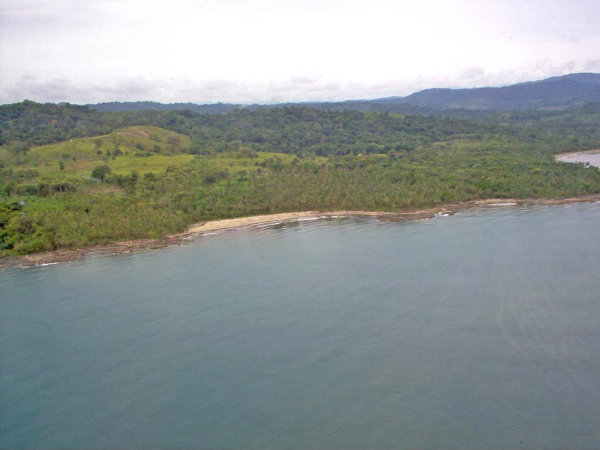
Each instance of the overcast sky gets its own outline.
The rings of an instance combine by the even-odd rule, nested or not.
[[[600,0],[407,0],[168,0],[0,0],[0,104],[29,99],[42,102],[68,101],[74,103],[145,100],[205,103],[219,102],[264,103],[287,101],[355,99],[403,95],[428,87],[458,87],[497,86],[573,72],[600,72]]]

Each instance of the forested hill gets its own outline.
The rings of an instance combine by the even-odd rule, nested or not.
[[[183,231],[189,224],[200,221],[269,213],[308,210],[373,210],[392,211],[486,198],[570,197],[600,193],[600,170],[575,164],[558,164],[553,154],[571,150],[600,148],[600,110],[596,105],[553,113],[529,111],[498,114],[488,122],[433,116],[403,115],[384,112],[330,111],[301,107],[261,108],[252,111],[239,109],[223,114],[200,114],[188,110],[103,112],[82,106],[26,103],[0,106],[0,257],[131,239],[155,238]]]
[[[461,119],[417,116],[402,116],[376,112],[366,113],[351,111],[334,112],[302,107],[289,107],[260,109],[253,111],[238,109],[225,114],[213,115],[182,111],[101,112],[84,106],[70,105],[38,104],[31,101],[16,104],[0,106],[0,143],[12,152],[23,152],[32,146],[55,143],[75,138],[103,135],[120,128],[135,125],[147,125],[160,127],[190,136],[194,143],[191,152],[218,151],[238,145],[248,145],[266,151],[302,154],[330,155],[334,154],[383,153],[409,149],[452,136],[459,136],[463,134],[490,133],[496,126],[489,124],[479,124]]]
[[[438,110],[457,109],[498,110],[565,108],[582,105],[586,103],[600,101],[600,74],[586,73],[580,73],[545,79],[540,81],[522,83],[504,87],[495,88],[491,87],[468,89],[427,89],[399,99],[400,103]]]
[[[431,115],[435,114],[460,115],[460,111],[464,111],[463,116],[473,117],[472,111],[483,111],[480,115],[485,116],[484,111],[531,110],[546,110],[578,107],[591,102],[600,102],[600,74],[588,73],[577,73],[502,87],[490,87],[467,89],[449,89],[439,88],[422,90],[405,97],[392,97],[367,100],[351,100],[339,102],[313,102],[266,105],[245,105],[224,103],[208,104],[180,103],[163,104],[156,102],[112,102],[86,105],[93,109],[106,112],[154,110],[158,111],[171,110],[187,110],[200,113],[213,114],[225,113],[237,109],[278,108],[284,106],[300,106],[326,110],[339,111],[349,110],[358,111],[376,111],[406,114]]]
[[[554,111],[536,111],[488,112],[484,115],[477,111],[455,110],[453,117],[428,117],[421,115],[399,115],[383,112],[333,111],[304,107],[261,108],[254,110],[237,109],[223,114],[202,114],[187,110],[102,112],[85,106],[45,104],[26,101],[19,103],[0,106],[0,146],[18,153],[34,146],[55,143],[71,139],[107,134],[119,128],[136,125],[148,125],[157,126],[188,135],[193,141],[192,150],[222,147],[236,142],[274,151],[317,154],[337,154],[375,152],[386,153],[398,149],[408,149],[453,135],[470,134],[487,135],[491,133],[506,132],[529,135],[539,133],[552,134],[551,147],[556,150],[587,147],[600,140],[600,103],[590,104],[580,108]],[[465,119],[485,118],[484,123]]]
[[[214,114],[219,114],[228,112],[243,106],[239,104],[220,103],[210,104],[178,103],[163,103],[148,101],[139,101],[137,102],[108,102],[85,105],[92,109],[105,112],[140,111],[148,110],[163,111],[170,110],[179,111],[186,110],[199,113]]]
[[[103,112],[123,112],[158,111],[189,111],[204,114],[221,114],[230,112],[238,109],[250,111],[261,109],[277,109],[287,107],[299,107],[333,111],[386,112],[429,116],[439,113],[433,109],[402,103],[398,100],[402,97],[389,98],[370,100],[352,100],[337,102],[295,102],[272,104],[255,104],[247,105],[227,103],[204,104],[184,103],[163,103],[147,101],[129,102],[109,102],[84,105],[91,109]]]

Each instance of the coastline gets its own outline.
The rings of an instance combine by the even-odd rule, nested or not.
[[[600,149],[595,149],[591,150],[577,151],[564,153],[556,154],[554,156],[556,162],[565,162],[560,158],[563,158],[581,154],[598,154],[600,153]]]
[[[561,198],[531,198],[527,199],[497,198],[484,199],[445,204],[425,209],[407,209],[395,212],[381,211],[351,210],[323,211],[303,211],[251,216],[202,222],[190,225],[184,232],[172,235],[159,239],[141,239],[104,244],[99,244],[77,249],[62,249],[19,256],[11,256],[0,258],[0,268],[46,265],[78,260],[84,257],[97,254],[104,255],[127,253],[142,249],[155,249],[188,243],[195,238],[217,231],[231,230],[295,222],[304,219],[320,219],[344,217],[367,218],[373,218],[389,221],[401,221],[433,218],[437,214],[453,214],[459,211],[479,206],[514,206],[537,205],[558,205],[572,203],[596,202],[600,201],[600,194],[593,194],[589,196]]]

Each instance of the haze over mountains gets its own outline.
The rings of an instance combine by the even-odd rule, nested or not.
[[[588,102],[600,101],[600,74],[586,73],[579,73],[545,79],[540,81],[526,82],[504,87],[492,87],[469,89],[429,89],[414,93],[401,99],[402,103],[439,110],[450,109],[508,110],[519,109],[530,109],[561,108],[575,106]]]
[[[551,77],[543,80],[521,83],[503,87],[491,87],[463,89],[436,88],[419,91],[404,97],[392,97],[367,100],[352,100],[340,102],[323,102],[285,103],[265,105],[248,105],[224,103],[210,104],[178,103],[164,104],[150,101],[134,102],[111,102],[86,105],[92,108],[102,111],[178,110],[190,110],[196,112],[218,114],[241,108],[250,109],[289,106],[305,106],[329,110],[382,111],[426,115],[449,110],[493,111],[510,110],[550,110],[563,109],[581,106],[586,103],[600,102],[600,73],[575,73],[562,76]]]

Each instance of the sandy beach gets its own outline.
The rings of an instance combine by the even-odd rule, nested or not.
[[[477,200],[443,205],[425,209],[409,209],[397,212],[355,210],[319,211],[308,211],[272,214],[211,221],[191,225],[182,235],[187,236],[221,230],[260,225],[264,225],[290,222],[310,218],[362,217],[370,217],[385,220],[413,220],[433,217],[437,214],[451,214],[470,207],[490,205],[505,206],[536,204],[545,205],[551,205],[580,202],[600,201],[600,195],[591,195],[593,196],[553,199],[497,199],[499,198]]]
[[[579,202],[600,202],[600,194],[579,197],[536,199],[515,199],[497,198],[476,200],[447,204],[424,209],[408,209],[396,212],[353,210],[291,212],[252,216],[203,222],[190,225],[184,232],[167,236],[162,239],[143,239],[96,245],[79,249],[63,249],[20,256],[0,258],[0,269],[8,267],[44,265],[76,260],[89,255],[100,254],[115,254],[128,253],[141,249],[155,249],[173,245],[181,245],[191,242],[195,238],[217,231],[238,229],[299,221],[303,219],[318,219],[346,217],[367,217],[390,221],[416,220],[434,217],[438,214],[453,214],[461,210],[479,206],[558,205]]]
[[[313,211],[302,211],[300,212],[280,213],[219,220],[212,221],[191,225],[184,234],[189,235],[219,230],[259,225],[264,225],[282,223],[295,221],[303,219],[318,218],[346,217],[350,216],[361,217],[394,217],[400,215],[410,213],[402,213],[371,211],[331,211],[327,212]],[[409,214],[425,213],[430,210],[426,210],[411,213]]]

